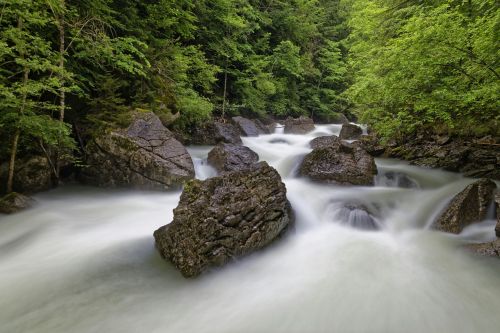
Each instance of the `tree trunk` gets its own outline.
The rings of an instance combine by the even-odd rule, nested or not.
[[[65,77],[64,73],[65,67],[65,18],[64,14],[65,6],[65,1],[63,0],[62,8],[62,12],[58,18],[59,42],[60,42],[59,49],[59,68],[60,90],[60,101],[59,110],[60,108],[59,120],[64,123],[65,113]],[[60,167],[60,160],[59,151],[56,151],[55,158],[55,180],[56,184],[59,183]]]
[[[11,150],[11,154],[9,163],[7,185],[7,193],[11,193],[13,190],[13,182],[15,170],[15,164],[18,147],[19,139],[21,132],[19,128],[17,128],[13,140]],[[19,115],[21,116],[23,115],[26,104],[27,97],[27,93],[26,89],[23,91],[21,107],[20,106]],[[29,76],[29,69],[25,67],[23,74],[23,86],[25,89],[27,84]]]

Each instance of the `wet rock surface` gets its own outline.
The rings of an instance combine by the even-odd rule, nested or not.
[[[299,170],[299,174],[315,181],[345,185],[374,185],[374,177],[377,173],[377,169],[373,157],[371,156],[357,144],[350,144],[343,142],[338,146],[334,147],[318,148],[315,149],[305,157]]]
[[[174,138],[172,133],[164,127],[158,117],[152,113],[137,114],[135,119],[127,129],[117,129],[96,137],[86,146],[86,163],[88,167],[83,169],[80,180],[93,185],[108,187],[118,187],[125,186],[141,189],[166,190],[179,187],[187,180],[194,178],[194,166],[191,158],[184,146]]]
[[[0,198],[0,213],[5,214],[12,214],[30,208],[36,202],[32,198],[18,193],[14,192],[4,196],[4,197]]]
[[[353,140],[357,139],[361,136],[363,132],[362,128],[356,125],[352,124],[348,123],[350,124],[344,124],[339,135],[339,138],[345,140]]]
[[[468,185],[464,190],[455,196],[438,218],[434,224],[434,228],[441,231],[458,234],[463,230],[463,228],[475,222],[480,222],[486,218],[488,207],[492,201],[494,192],[496,187],[495,183],[488,179],[482,179],[472,184]]]
[[[331,136],[324,136],[318,137],[314,139],[309,143],[310,147],[314,149],[321,148],[325,148],[332,147],[337,148],[341,145],[341,141],[338,136],[333,135]]]
[[[466,248],[478,255],[496,257],[500,258],[500,239],[495,240],[495,241],[487,243],[475,244],[467,245]]]
[[[265,126],[259,121],[252,120],[239,116],[232,118],[232,121],[244,136],[250,136],[248,137],[258,136],[264,134],[269,134],[269,129]]]
[[[173,222],[156,230],[154,234],[156,246],[162,257],[172,262],[177,269],[186,277],[194,277],[211,267],[223,265],[235,258],[257,251],[277,239],[293,222],[293,215],[291,207],[286,197],[286,189],[277,171],[264,162],[256,164],[249,170],[234,172],[202,181],[194,180],[186,184],[178,205],[174,212]]]
[[[259,156],[249,148],[245,146],[237,145],[234,144],[220,143],[210,151],[208,155],[208,162],[220,173],[224,172],[239,171],[248,169],[255,164],[259,160]]]
[[[284,122],[284,133],[289,134],[305,134],[310,132],[314,130],[315,128],[313,120],[307,117],[303,117],[295,118],[287,118]]]

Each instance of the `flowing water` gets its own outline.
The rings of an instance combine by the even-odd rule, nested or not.
[[[186,280],[155,252],[152,231],[170,221],[180,193],[162,193],[102,190],[88,187],[68,186],[38,195],[36,208],[11,216],[0,217],[0,332],[288,332],[497,332],[500,325],[500,260],[474,257],[461,248],[465,243],[494,240],[493,219],[469,227],[460,235],[448,235],[429,230],[433,219],[452,197],[472,181],[457,174],[419,168],[394,160],[377,160],[379,171],[375,187],[345,187],[315,184],[295,176],[302,157],[309,152],[308,142],[315,136],[338,134],[340,125],[322,125],[309,135],[286,135],[278,128],[275,134],[243,139],[245,144],[280,172],[286,184],[289,198],[297,215],[296,229],[271,247],[193,280]],[[216,172],[205,163],[209,147],[190,147],[199,179],[213,176]],[[381,231],[358,229],[352,225],[364,227],[371,222]]]

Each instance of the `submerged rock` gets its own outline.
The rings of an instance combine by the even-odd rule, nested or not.
[[[300,167],[299,174],[307,177],[315,181],[340,184],[343,185],[349,184],[356,185],[374,185],[374,177],[377,173],[377,169],[373,157],[369,155],[366,151],[359,147],[359,145],[342,142],[340,145],[336,146],[315,149],[305,157]]]
[[[434,227],[440,231],[458,234],[463,230],[463,228],[475,222],[480,222],[486,218],[488,207],[492,200],[496,184],[492,181],[488,179],[482,179],[468,186],[461,192],[455,196],[440,216],[435,222]]]
[[[194,178],[195,173],[192,159],[183,145],[175,139],[170,131],[164,127],[158,117],[152,113],[137,114],[132,124],[126,129],[118,129],[98,136],[86,146],[86,163],[88,167],[83,170],[81,177],[83,182],[105,187],[128,186],[135,188],[165,190],[178,187],[188,180]]]
[[[500,239],[487,243],[475,244],[467,245],[467,248],[475,253],[479,255],[486,256],[496,257],[500,258]]]
[[[34,199],[19,193],[13,192],[6,195],[0,199],[0,213],[7,214],[11,214],[30,208],[34,203]]]
[[[284,133],[289,134],[305,134],[314,130],[315,128],[313,120],[307,117],[302,116],[298,118],[289,118],[284,121]]]
[[[223,265],[233,259],[256,251],[271,243],[287,229],[293,221],[292,209],[286,197],[286,189],[277,171],[264,162],[256,164],[249,170],[234,172],[202,181],[194,180],[186,184],[178,205],[174,212],[173,222],[156,230],[154,234],[156,246],[162,257],[172,262],[185,277],[195,277],[210,267]]]
[[[403,173],[394,171],[390,171],[385,173],[378,175],[377,180],[377,185],[385,186],[389,187],[410,188],[418,188],[419,186],[417,182],[407,175]]]
[[[339,135],[340,139],[347,140],[354,140],[359,138],[362,134],[363,133],[362,128],[356,125],[352,124],[348,123],[350,124],[344,124]]]
[[[357,229],[368,230],[379,230],[379,225],[374,216],[367,207],[361,204],[352,202],[350,203],[337,203],[333,209],[333,219],[341,223]]]
[[[249,148],[245,146],[223,143],[221,143],[211,150],[208,155],[208,161],[219,173],[244,170],[249,168],[259,160],[259,156]]]
[[[251,137],[269,133],[268,129],[260,122],[251,120],[240,116],[236,116],[238,117],[233,117],[232,120],[243,134],[244,136],[248,136]]]

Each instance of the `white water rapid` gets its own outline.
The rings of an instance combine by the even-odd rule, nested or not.
[[[154,249],[153,230],[171,221],[180,193],[160,193],[107,190],[78,186],[67,186],[35,196],[38,204],[35,208],[15,215],[0,217],[0,333],[31,332],[41,333],[134,332],[212,332],[216,333],[263,332],[437,332],[498,332],[500,325],[500,260],[472,256],[460,247],[465,243],[494,240],[494,220],[488,220],[468,228],[457,237],[429,230],[429,225],[451,197],[473,181],[457,174],[419,168],[394,160],[377,160],[379,171],[375,187],[344,187],[315,184],[295,176],[300,159],[309,151],[308,142],[315,136],[338,134],[341,125],[320,125],[309,135],[287,135],[278,132],[254,138],[243,138],[244,143],[280,172],[286,184],[288,195],[297,216],[296,229],[271,247],[195,279],[185,279],[168,263],[162,260]],[[189,148],[195,162],[198,178],[206,178],[216,174],[204,161],[210,147]],[[352,228],[350,224],[372,218],[376,221],[381,231],[368,231]],[[375,212],[372,217],[357,209],[345,211],[344,203],[361,204]],[[395,187],[407,183],[407,188]]]

